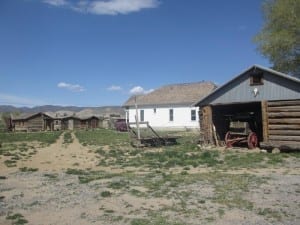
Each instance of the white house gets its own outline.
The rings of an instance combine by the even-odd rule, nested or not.
[[[141,122],[148,122],[153,128],[162,129],[174,129],[199,128],[198,107],[192,106],[201,99],[205,97],[215,89],[216,85],[211,82],[197,82],[195,83],[190,83],[167,85],[157,89],[150,93],[143,95],[132,96],[124,103],[123,107],[126,111],[126,119],[130,122],[136,122],[136,112],[138,112],[138,120]]]

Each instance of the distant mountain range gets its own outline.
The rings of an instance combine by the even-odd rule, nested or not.
[[[123,109],[119,106],[113,106],[93,107],[87,107],[67,106],[62,106],[48,105],[33,107],[32,108],[28,107],[17,107],[9,105],[0,105],[0,113],[11,112],[28,113],[47,112],[68,111],[79,112],[85,110],[89,110],[96,114],[106,115],[111,114],[118,114],[123,115],[125,114],[124,109]]]

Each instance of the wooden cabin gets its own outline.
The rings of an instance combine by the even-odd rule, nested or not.
[[[294,77],[258,65],[254,65],[211,93],[211,94],[200,100],[196,105],[200,107],[199,113],[201,133],[201,142],[204,144],[213,144],[224,145],[225,136],[229,128],[230,122],[235,118],[243,116],[248,116],[254,122],[255,126],[254,131],[256,132],[260,147],[268,149],[276,148],[283,149],[300,149],[300,80]]]
[[[85,119],[84,121],[86,122],[87,128],[88,129],[94,129],[98,128],[99,124],[99,118],[95,116],[91,116],[91,117]]]
[[[53,131],[66,130],[87,129],[94,129],[99,127],[99,118],[93,115],[83,116],[76,116],[72,115],[72,116],[65,115],[61,116],[54,113],[44,113],[41,112],[33,114],[21,114],[20,116],[11,118],[13,129],[13,131],[23,131],[27,132],[36,131]]]
[[[95,129],[99,127],[99,118],[95,116],[89,116],[85,117],[81,116],[79,117],[74,116],[64,119],[68,122],[65,123],[69,126],[65,129],[73,130],[80,129]]]
[[[40,113],[30,114],[21,114],[20,116],[14,117],[12,118],[13,130],[16,131],[24,131],[28,132],[35,131],[42,131],[46,129],[46,125],[45,121],[51,118],[47,117],[49,116],[42,114],[44,113],[38,112]]]

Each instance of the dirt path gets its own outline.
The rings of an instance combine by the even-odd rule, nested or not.
[[[22,161],[18,162],[18,167],[38,168],[40,172],[41,171],[51,171],[55,172],[67,169],[68,168],[82,168],[80,169],[94,168],[98,162],[95,159],[95,154],[87,147],[81,145],[75,135],[72,133],[73,142],[69,144],[64,144],[64,135],[62,134],[57,141],[57,142],[47,147],[38,150],[37,154],[33,155],[28,161]]]

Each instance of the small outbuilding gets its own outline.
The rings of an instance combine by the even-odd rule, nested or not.
[[[91,115],[89,116],[85,116],[75,117],[73,118],[74,122],[74,129],[94,129],[98,128],[99,120],[100,119],[96,116]]]
[[[255,133],[259,146],[268,149],[276,148],[285,149],[300,149],[300,80],[289,75],[267,68],[258,65],[254,65],[240,74],[199,101],[195,105],[199,107],[199,119],[201,131],[201,142],[204,144],[211,144],[224,145],[228,138],[227,134],[233,124],[233,121],[245,121],[249,122],[247,129]]]

